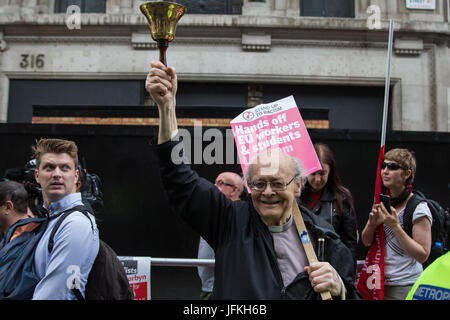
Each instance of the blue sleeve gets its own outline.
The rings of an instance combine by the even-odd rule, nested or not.
[[[99,240],[97,228],[94,221],[94,230],[90,222],[81,212],[74,212],[64,220],[54,237],[54,246],[49,258],[45,274],[36,287],[32,300],[72,300],[76,298],[69,288],[74,279],[79,284],[80,290],[84,296],[84,293],[88,276],[99,249]]]

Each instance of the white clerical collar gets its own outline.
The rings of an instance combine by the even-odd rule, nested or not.
[[[288,230],[292,223],[293,219],[291,214],[290,218],[288,220],[285,224],[281,225],[270,226],[268,227],[270,232],[275,233],[279,233],[284,232],[287,230]]]

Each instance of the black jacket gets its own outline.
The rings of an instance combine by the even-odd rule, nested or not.
[[[332,225],[335,231],[340,237],[343,243],[351,250],[353,258],[356,264],[357,236],[357,225],[356,214],[351,209],[350,205],[346,199],[343,200],[344,212],[342,215],[337,213],[337,200],[333,193],[326,188],[325,188],[318,203],[314,207],[310,209],[311,212],[320,217]]]
[[[171,159],[171,151],[176,142],[168,142],[154,147],[158,157],[162,181],[170,201],[171,207],[180,216],[209,243],[216,253],[215,274],[215,283],[212,298],[219,299],[320,299],[320,295],[313,291],[306,272],[299,273],[290,285],[284,287],[275,252],[272,235],[257,213],[250,201],[232,201],[225,197],[213,184],[198,176],[196,172],[192,171],[189,165],[174,165]],[[325,232],[325,257],[330,262],[340,275],[346,287],[348,299],[359,298],[359,294],[353,284],[353,265],[348,263],[351,257],[351,253],[334,232],[317,226],[318,218],[303,211],[303,216],[313,244],[316,243],[316,235],[320,232]],[[322,226],[327,226],[326,222],[321,222]]]

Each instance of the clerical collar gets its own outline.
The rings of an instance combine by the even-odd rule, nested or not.
[[[275,233],[279,233],[284,232],[287,230],[288,230],[292,223],[293,219],[291,214],[290,218],[288,220],[285,224],[279,226],[279,225],[274,226],[270,226],[268,227],[270,232]]]

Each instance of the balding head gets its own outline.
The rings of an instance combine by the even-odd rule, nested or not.
[[[242,178],[238,174],[231,172],[221,172],[217,177],[214,184],[218,187],[221,192],[231,200],[234,201],[238,200],[242,192],[244,187],[244,183]]]
[[[282,171],[289,173],[295,176],[294,182],[298,182],[303,173],[299,162],[297,158],[293,157],[279,149],[268,149],[258,155],[250,164],[247,169],[246,176],[247,182],[252,180],[252,171],[256,168],[261,171],[262,174],[268,175],[272,175]]]

